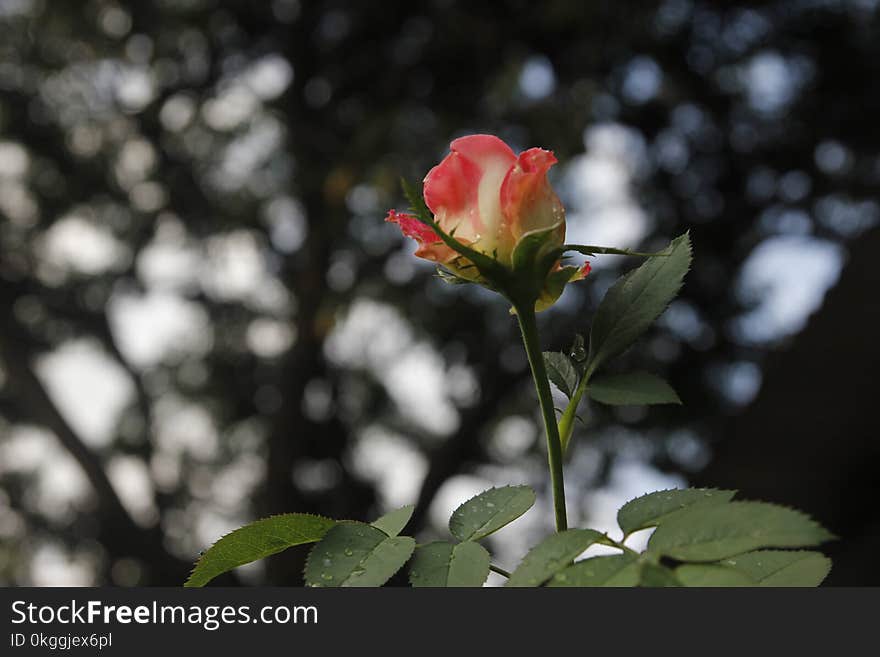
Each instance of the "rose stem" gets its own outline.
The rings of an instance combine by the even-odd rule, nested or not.
[[[524,343],[541,408],[547,437],[548,459],[553,495],[557,531],[564,531],[567,527],[567,520],[563,473],[562,449],[549,382],[539,342],[534,302],[527,304],[516,304],[515,308]]]

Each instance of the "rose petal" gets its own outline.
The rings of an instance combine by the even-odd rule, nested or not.
[[[501,211],[499,190],[508,171],[516,160],[515,154],[502,140],[490,135],[471,135],[454,140],[450,146],[451,153],[438,165],[431,170],[425,178],[424,193],[425,202],[444,231],[454,235],[458,239],[487,254],[494,254],[502,260],[509,256],[513,241],[500,234],[505,228]],[[504,253],[497,253],[501,245]]]
[[[443,242],[431,227],[421,222],[418,218],[411,214],[398,212],[390,209],[384,221],[398,224],[403,234],[416,240],[419,246],[414,255],[440,263],[446,263],[457,257],[457,253]]]
[[[520,239],[523,235],[532,231],[545,229],[561,224],[563,228],[558,238],[561,242],[564,238],[564,208],[547,180],[547,172],[557,161],[552,152],[537,148],[532,148],[520,154],[515,164],[506,176],[501,187],[500,194],[502,212],[511,232],[516,240]]]

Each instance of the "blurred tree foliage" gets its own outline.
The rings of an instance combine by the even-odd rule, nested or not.
[[[540,441],[513,456],[496,437],[512,418],[534,422],[532,392],[506,306],[475,289],[448,286],[410,258],[396,231],[381,222],[386,207],[401,206],[398,177],[420,178],[442,155],[450,139],[465,132],[492,131],[520,148],[538,145],[553,149],[562,163],[557,179],[574,225],[637,218],[635,238],[649,248],[691,228],[697,257],[681,299],[630,360],[668,376],[685,400],[685,408],[589,412],[589,440],[580,440],[569,467],[578,471],[573,500],[588,499],[621,458],[644,457],[660,468],[805,508],[842,537],[830,582],[862,585],[879,581],[866,565],[878,542],[876,419],[870,408],[877,358],[877,291],[866,278],[876,243],[880,170],[880,47],[877,3],[869,0],[738,3],[700,2],[399,2],[158,0],[128,3],[0,1],[0,510],[0,581],[33,582],[41,545],[89,565],[95,582],[178,584],[208,539],[255,516],[292,510],[363,519],[389,505],[388,479],[416,481],[416,524],[430,529],[429,508],[444,483],[459,473],[543,482]],[[90,439],[62,407],[48,356],[73,343],[99,352],[129,400],[105,440]],[[777,270],[831,270],[855,237],[861,241],[843,275],[839,303],[797,339],[798,325],[774,331],[764,305]],[[547,347],[566,348],[624,262],[613,261],[543,317]],[[74,460],[89,484],[68,506],[42,491],[55,475],[38,467],[60,449]],[[273,556],[259,582],[300,583],[302,553]],[[789,246],[787,259],[749,288],[749,263],[769,244]],[[22,427],[40,427],[54,436],[35,463],[21,465]],[[586,191],[620,187],[633,202],[618,212],[592,206]],[[156,352],[145,349],[160,317],[190,327]],[[414,353],[431,353],[433,371],[410,371],[403,393],[392,379]],[[769,353],[768,402],[748,406]],[[797,296],[798,278],[789,274],[771,312]],[[385,457],[376,436],[390,437],[404,458]],[[146,480],[134,493],[123,494],[124,481]],[[575,519],[590,508],[575,501]]]

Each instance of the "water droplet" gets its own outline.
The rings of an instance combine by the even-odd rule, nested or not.
[[[323,561],[323,565],[328,567],[332,565],[332,563],[331,559],[327,558],[326,557]]]
[[[495,506],[495,504],[491,502],[487,502],[486,506],[488,507],[486,508],[494,508]]]
[[[587,354],[584,343],[584,339],[582,335],[578,334],[575,337],[570,353],[571,358],[578,362],[582,362],[587,359]]]
[[[351,556],[353,555],[353,551],[349,548],[345,548],[344,553],[347,556]]]
[[[328,573],[322,573],[321,575],[322,579],[327,580],[332,580],[334,576]]]

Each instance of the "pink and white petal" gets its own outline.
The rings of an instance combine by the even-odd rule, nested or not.
[[[465,238],[475,234],[480,221],[478,205],[478,189],[482,172],[477,164],[459,153],[453,151],[443,159],[441,163],[431,169],[425,177],[423,191],[425,203],[434,215],[436,220],[443,230],[450,234],[456,228],[456,234],[462,233]]]
[[[397,223],[405,236],[415,239],[418,244],[418,248],[414,255],[436,262],[441,263],[450,261],[458,255],[457,253],[443,242],[431,227],[421,222],[414,216],[408,213],[402,213],[391,210],[386,217],[387,222]]]
[[[532,148],[520,154],[516,162],[503,181],[500,194],[502,212],[511,232],[516,240],[520,239],[523,235],[532,231],[546,229],[556,225],[564,225],[564,208],[547,180],[547,172],[557,161],[552,152],[537,148]],[[564,240],[564,226],[560,238]]]
[[[487,134],[475,134],[457,138],[450,143],[450,150],[461,154],[478,163],[497,158],[506,161],[509,167],[517,158],[513,150],[502,140],[496,136]]]
[[[440,225],[447,231],[455,230],[455,236],[485,253],[491,253],[499,248],[499,242],[508,242],[501,233],[504,229],[500,205],[500,189],[507,172],[516,160],[515,154],[502,140],[490,135],[471,135],[454,140],[450,147],[451,153],[425,177],[424,199]]]
[[[440,241],[440,238],[430,226],[418,220],[418,218],[411,214],[403,212],[398,212],[394,210],[389,210],[385,219],[386,222],[397,223],[404,236],[413,238],[420,242],[426,242]]]
[[[441,242],[431,243],[420,243],[418,248],[413,255],[441,264],[447,264],[461,258],[459,254],[447,245]]]

